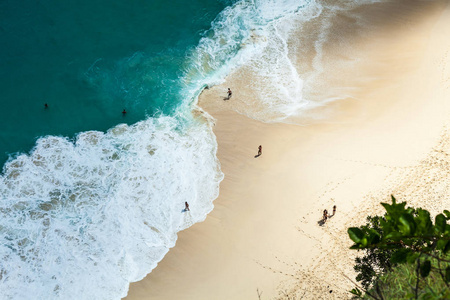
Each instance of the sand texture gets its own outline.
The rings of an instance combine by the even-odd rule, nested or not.
[[[353,10],[351,14],[334,16],[330,31],[340,35],[324,41],[322,57],[323,72],[314,77],[321,82],[319,87],[312,81],[304,90],[304,96],[319,105],[305,109],[301,116],[293,115],[279,123],[280,115],[264,106],[258,92],[258,79],[249,68],[242,67],[231,74],[225,83],[205,90],[200,97],[198,105],[209,115],[218,143],[218,157],[225,175],[215,207],[206,220],[180,233],[177,244],[144,280],[131,285],[127,299],[259,299],[290,299],[347,299],[354,279],[353,263],[356,252],[349,249],[351,242],[346,233],[348,227],[363,224],[367,215],[382,214],[381,202],[389,202],[391,193],[400,201],[430,210],[434,214],[450,207],[450,130],[449,123],[450,81],[450,6],[444,1],[393,1],[364,6]],[[293,37],[290,42],[293,51],[303,51],[303,57],[297,56],[295,66],[306,71],[316,56],[308,43],[300,50]],[[337,205],[337,213],[322,226],[318,225],[325,208],[331,213],[333,205]],[[341,95],[340,100],[320,103],[321,95]],[[228,87],[233,89],[233,98],[223,101]],[[258,145],[262,145],[262,155],[256,159]],[[311,22],[311,31],[317,26]]]

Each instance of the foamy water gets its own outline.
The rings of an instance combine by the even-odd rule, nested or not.
[[[195,48],[188,55],[185,64],[181,66],[183,87],[179,93],[185,100],[174,116],[152,117],[131,126],[119,125],[105,133],[94,131],[79,133],[75,140],[51,136],[40,138],[30,154],[23,154],[6,164],[0,180],[0,260],[0,299],[117,299],[126,295],[129,283],[141,279],[150,272],[176,242],[177,232],[205,219],[219,193],[219,184],[223,177],[216,155],[217,144],[209,123],[192,119],[190,115],[191,106],[203,87],[223,82],[226,75],[244,67],[250,68],[259,84],[258,92],[267,110],[278,112],[277,121],[281,121],[312,104],[302,96],[305,82],[296,68],[288,41],[299,20],[310,20],[319,17],[325,6],[318,1],[261,0],[257,1],[238,1],[221,12]],[[186,200],[190,204],[191,212],[182,212]],[[137,64],[146,64],[140,55]],[[264,112],[252,116],[263,119]],[[320,60],[316,68],[320,73]]]
[[[245,38],[241,39],[239,53],[233,57],[226,66],[231,80],[239,85],[239,100],[247,104],[241,109],[235,107],[239,112],[255,119],[266,122],[292,122],[292,117],[301,117],[307,111],[347,97],[345,94],[326,93],[327,86],[320,85],[324,73],[323,60],[323,47],[330,37],[340,33],[330,31],[332,19],[338,14],[345,12],[362,5],[383,1],[375,0],[318,1],[314,0],[294,1],[285,0],[283,1],[255,1],[249,2],[243,1],[223,12],[223,19],[220,23],[226,23],[228,29],[238,26],[245,27]],[[304,70],[299,62],[303,60],[310,60],[310,70]],[[304,48],[311,48],[311,53],[303,53]],[[304,29],[310,27],[315,30],[310,32]],[[256,110],[247,109],[257,106]],[[241,17],[247,22],[240,22]],[[320,93],[319,97],[313,96]]]
[[[0,212],[2,239],[0,254],[2,258],[2,298],[7,299],[111,299],[125,296],[129,282],[138,280],[147,274],[175,243],[177,232],[203,220],[213,207],[212,202],[218,195],[218,185],[222,177],[215,154],[215,138],[205,124],[193,123],[187,128],[180,128],[179,122],[169,116],[140,122],[132,126],[120,125],[106,132],[87,132],[80,134],[74,142],[58,137],[41,138],[31,155],[23,155],[7,165],[0,182],[0,190],[2,197]],[[182,212],[186,200],[190,204],[191,212]]]

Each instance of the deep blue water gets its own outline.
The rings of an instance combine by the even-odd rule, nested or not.
[[[211,27],[211,22],[224,7],[232,1],[224,0],[174,0],[170,1],[156,0],[111,1],[99,0],[66,1],[50,0],[44,1],[24,0],[22,1],[0,1],[0,83],[0,166],[12,154],[30,151],[39,137],[49,135],[59,135],[71,137],[78,132],[89,130],[106,130],[119,123],[134,123],[156,113],[171,114],[182,100],[177,95],[186,52],[197,44],[203,32]],[[128,112],[125,116],[121,113],[124,108]],[[43,108],[46,102],[49,109]]]

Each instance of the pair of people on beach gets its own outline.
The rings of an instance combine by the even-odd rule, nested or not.
[[[324,210],[323,215],[323,221],[324,223],[328,220],[327,219],[335,215],[336,211],[336,207],[337,208],[335,204],[333,207],[333,214],[331,215],[329,215],[327,209]]]

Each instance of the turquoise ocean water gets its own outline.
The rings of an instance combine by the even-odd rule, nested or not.
[[[3,167],[0,182],[0,299],[118,299],[126,295],[130,283],[141,279],[152,270],[176,242],[177,232],[205,219],[219,193],[219,185],[223,177],[216,155],[217,143],[209,122],[194,119],[191,110],[202,88],[222,82],[227,74],[245,64],[259,82],[249,82],[265,92],[264,103],[272,111],[278,109],[281,114],[297,113],[307,104],[301,96],[303,83],[292,62],[295,58],[287,44],[294,25],[320,17],[325,8],[329,12],[335,10],[334,1],[298,0],[213,0],[171,1],[153,0],[107,1],[102,0],[58,1],[5,0],[0,2],[0,163]],[[273,105],[271,93],[288,101]],[[341,0],[340,4],[354,5],[354,0]],[[185,201],[189,203],[191,212],[183,212]]]
[[[9,154],[30,151],[38,137],[48,135],[60,135],[72,137],[79,132],[89,130],[106,130],[119,123],[132,124],[159,111],[169,115],[183,100],[179,96],[181,73],[187,51],[197,45],[202,33],[211,28],[211,22],[230,1],[224,0],[192,0],[187,6],[185,1],[175,0],[168,5],[167,1],[158,0],[144,1],[117,1],[113,3],[103,0],[81,1],[26,1],[1,1],[0,6],[0,93],[1,106],[0,163],[4,163]],[[124,118],[121,113],[124,108],[128,111]],[[49,105],[49,109],[44,109],[45,102]]]

